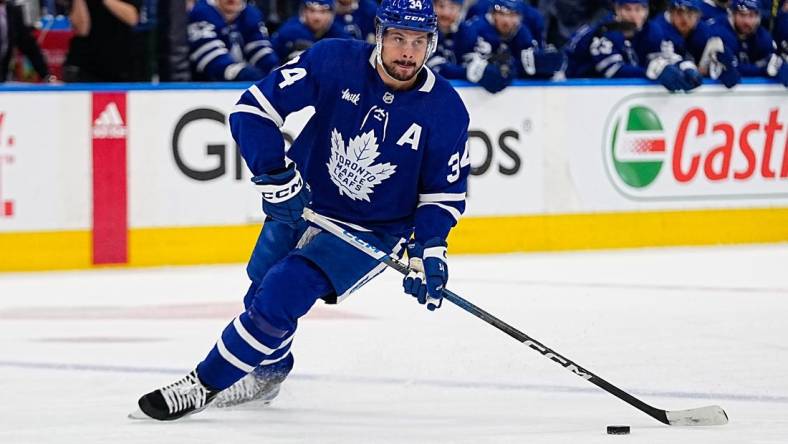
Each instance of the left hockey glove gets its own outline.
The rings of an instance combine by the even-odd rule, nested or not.
[[[785,62],[782,57],[776,54],[773,54],[767,66],[767,74],[774,78],[788,88],[788,63]]]
[[[412,240],[408,245],[408,250],[410,273],[403,279],[403,286],[406,293],[416,297],[419,303],[427,305],[428,310],[433,311],[442,305],[443,291],[448,280],[448,273],[446,249],[446,242],[438,238],[434,238],[427,241],[422,245]]]
[[[688,87],[687,91],[695,89],[701,86],[703,82],[703,78],[699,71],[694,63],[687,61],[680,63],[679,67],[682,71],[683,75]]]
[[[253,177],[252,180],[262,194],[263,200],[263,212],[274,220],[291,225],[295,224],[301,219],[304,207],[309,203],[311,195],[309,187],[302,179],[295,166],[292,162],[286,169],[277,171]]]

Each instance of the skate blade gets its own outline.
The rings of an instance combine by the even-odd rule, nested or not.
[[[137,420],[154,420],[154,419],[145,414],[142,410],[138,408],[134,411],[128,414],[127,417],[128,419]]]

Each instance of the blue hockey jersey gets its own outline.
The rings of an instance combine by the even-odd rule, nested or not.
[[[279,129],[288,114],[313,105],[316,111],[287,153],[311,188],[313,200],[310,207],[320,214],[375,231],[407,238],[415,228],[416,239],[422,241],[436,237],[445,238],[464,210],[470,160],[466,145],[469,116],[459,96],[447,81],[424,68],[414,89],[407,91],[393,91],[384,84],[375,68],[374,45],[355,40],[326,39],[320,42],[244,92],[230,117],[231,130],[250,169],[256,175],[285,166],[284,141]]]
[[[456,43],[460,36],[467,35],[469,31],[467,22],[463,22],[456,27],[452,32],[448,33],[438,32],[438,41],[436,50],[432,57],[428,60],[427,65],[435,72],[448,79],[455,79],[466,80],[466,69],[462,62],[461,56],[458,56]]]
[[[543,46],[545,37],[545,23],[544,18],[538,9],[528,4],[524,1],[522,23],[526,26],[533,37],[537,41],[540,46]],[[469,8],[466,17],[466,21],[477,17],[484,18],[491,6],[492,0],[479,0]]]
[[[194,79],[216,81],[249,80],[258,80],[279,64],[279,60],[272,48],[261,12],[254,6],[248,4],[232,22],[227,23],[212,0],[206,1],[202,0],[197,3],[189,14],[188,37],[190,48],[190,59]]]
[[[712,34],[721,38],[725,49],[731,51],[738,61],[738,70],[743,77],[755,77],[767,75],[767,66],[771,60],[772,56],[775,52],[776,46],[770,33],[763,27],[758,27],[756,32],[744,39],[740,39],[729,19],[722,22],[716,22],[711,29]]]
[[[631,38],[626,38],[620,29],[620,25],[616,20],[612,15],[593,26],[586,25],[580,28],[567,45],[566,49],[568,61],[566,76],[572,78],[585,77],[630,78],[646,77],[646,71],[649,63],[655,58],[664,56],[670,60],[672,54],[666,54],[670,46],[660,29],[649,22]]]
[[[709,25],[713,25],[715,22],[726,21],[728,20],[728,11],[726,7],[717,5],[713,0],[704,0],[701,4],[701,14],[702,20]]]
[[[373,0],[357,0],[356,8],[351,12],[346,14],[337,13],[335,19],[343,28],[347,34],[357,39],[373,43],[375,38],[375,20],[377,9],[377,3]]]
[[[664,13],[652,20],[652,26],[658,28],[663,35],[673,46],[673,52],[683,59],[695,63],[696,65],[700,63],[708,41],[711,36],[709,25],[700,20],[695,28],[686,39],[668,19],[668,13]]]
[[[779,53],[788,61],[788,12],[779,13],[775,23],[774,34],[774,39],[777,45]]]
[[[456,54],[466,63],[474,57],[479,57],[503,66],[507,64],[513,69],[514,78],[523,78],[535,74],[535,51],[537,44],[526,26],[520,26],[516,33],[510,38],[503,38],[492,24],[484,17],[477,17],[466,22],[467,26],[458,36],[456,42]]]
[[[333,38],[353,38],[347,34],[340,23],[335,19],[330,27],[323,36],[319,38],[296,16],[286,20],[274,35],[272,41],[273,48],[278,56],[283,62],[291,59],[310,47],[316,42],[322,39]]]

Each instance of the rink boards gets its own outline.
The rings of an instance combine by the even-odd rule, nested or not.
[[[471,114],[470,145],[472,171],[466,215],[450,237],[451,254],[788,241],[788,95],[782,86],[765,83],[748,83],[731,92],[712,84],[691,95],[672,95],[644,82],[634,81],[618,84],[587,82],[556,84],[521,84],[495,96],[464,84],[458,88]],[[186,84],[175,87],[103,86],[0,89],[0,271],[81,268],[103,265],[143,265],[235,262],[247,260],[262,221],[260,203],[225,121],[244,86]],[[291,141],[312,113],[309,109],[288,119],[283,131]]]

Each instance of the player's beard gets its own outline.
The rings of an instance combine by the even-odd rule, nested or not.
[[[388,63],[384,62],[384,68],[390,76],[399,81],[409,81],[419,72],[417,62],[398,59]]]

